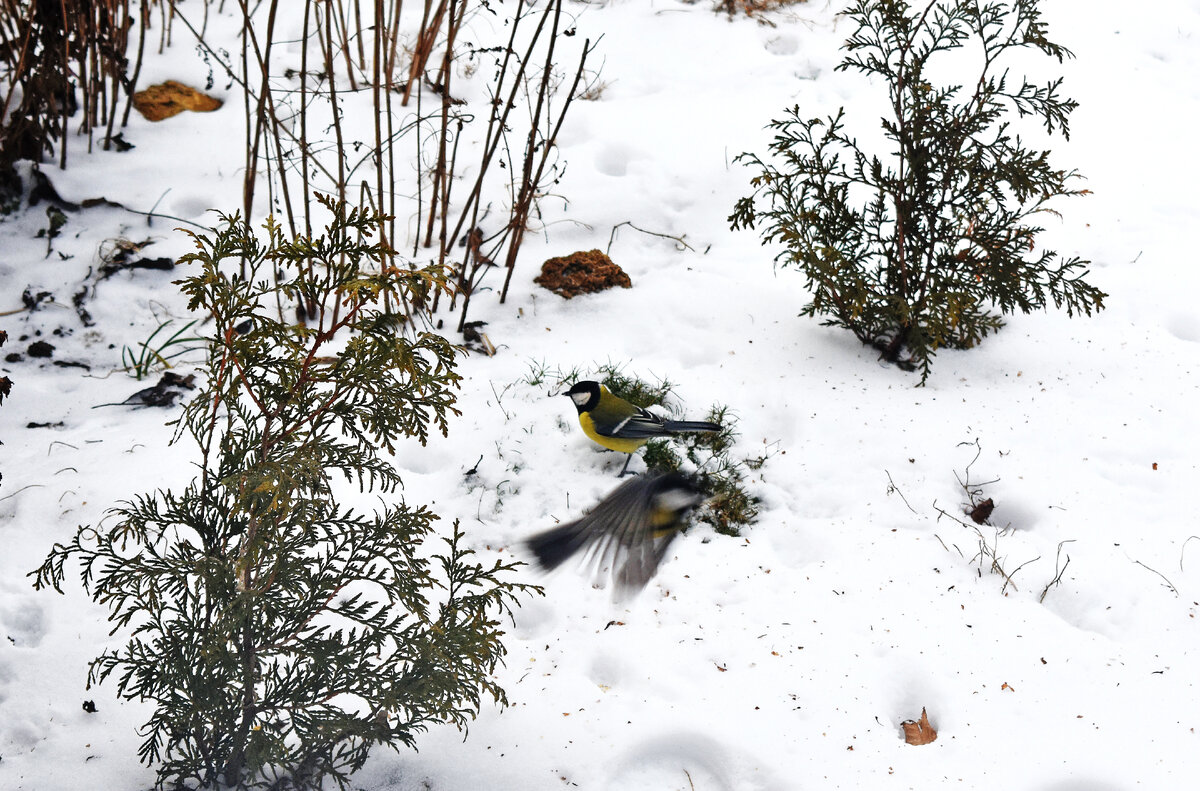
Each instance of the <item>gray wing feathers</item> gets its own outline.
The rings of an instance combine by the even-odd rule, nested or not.
[[[706,421],[681,421],[665,420],[662,427],[668,432],[719,432],[722,428],[719,424]]]
[[[721,430],[721,425],[706,421],[683,421],[669,420],[643,409],[639,409],[638,412],[614,424],[606,425],[596,424],[596,429],[600,434],[616,438],[635,439],[658,437],[678,432],[716,432]]]
[[[558,566],[579,550],[584,550],[583,565],[598,573],[610,570],[619,588],[641,588],[653,576],[676,532],[672,529],[657,538],[651,520],[654,509],[653,499],[657,491],[654,479],[634,479],[623,484],[586,515],[574,522],[546,531],[531,538],[528,543],[543,565],[549,569]]]

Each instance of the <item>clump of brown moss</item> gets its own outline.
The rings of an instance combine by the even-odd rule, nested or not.
[[[580,294],[593,293],[616,287],[630,288],[632,284],[628,275],[603,252],[594,249],[589,251],[579,251],[567,256],[549,259],[543,264],[541,273],[534,282],[568,299]]]

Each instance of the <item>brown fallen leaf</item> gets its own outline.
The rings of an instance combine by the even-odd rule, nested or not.
[[[191,87],[175,81],[169,80],[164,83],[150,86],[145,90],[136,92],[133,97],[134,107],[150,121],[160,121],[187,110],[198,112],[210,112],[222,107],[223,101],[204,94]]]
[[[907,720],[901,723],[906,743],[913,745],[920,745],[929,744],[937,739],[937,731],[930,725],[925,708],[923,707],[919,721]]]

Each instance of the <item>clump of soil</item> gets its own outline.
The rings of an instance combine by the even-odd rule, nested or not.
[[[40,340],[32,343],[27,349],[27,353],[30,357],[39,358],[51,358],[56,347],[44,341]]]
[[[223,102],[176,81],[168,81],[161,84],[151,86],[143,91],[136,92],[133,97],[134,107],[150,121],[159,121],[187,110],[199,112],[209,112],[220,108]]]
[[[594,249],[589,251],[580,251],[564,257],[548,259],[543,265],[541,273],[534,282],[568,299],[580,294],[593,293],[616,287],[630,288],[632,284],[628,275],[603,252]]]

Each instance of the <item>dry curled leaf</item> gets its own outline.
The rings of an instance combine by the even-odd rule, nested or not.
[[[148,121],[159,121],[171,117],[186,110],[197,112],[210,112],[220,108],[224,102],[176,81],[169,80],[164,83],[150,86],[145,90],[136,92],[133,97],[134,106]]]
[[[937,737],[937,731],[930,725],[925,708],[923,707],[919,721],[907,720],[901,723],[906,743],[913,745],[923,745],[935,741]]]

